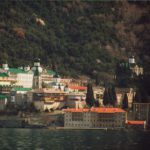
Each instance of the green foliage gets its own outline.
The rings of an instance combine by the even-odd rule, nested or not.
[[[149,75],[142,75],[138,77],[137,84],[136,93],[134,97],[134,101],[137,102],[141,102],[145,103],[150,102],[150,80]]]
[[[84,1],[45,1],[41,0],[33,1],[22,0],[18,1],[7,1],[0,1],[0,42],[1,40],[0,49],[0,63],[3,63],[6,59],[11,66],[16,67],[16,66],[32,64],[34,58],[39,57],[45,66],[50,66],[53,61],[57,66],[57,70],[65,76],[73,76],[77,77],[82,74],[85,74],[97,80],[97,84],[101,83],[98,78],[104,75],[99,74],[101,71],[107,75],[102,80],[112,81],[112,77],[114,73],[115,64],[118,60],[126,58],[128,54],[132,49],[138,52],[140,60],[143,60],[146,69],[149,70],[149,60],[150,56],[149,49],[149,35],[150,31],[149,24],[149,4],[141,6],[139,11],[138,3],[118,2],[114,2]],[[42,19],[46,24],[43,26],[36,22],[37,17],[38,18]],[[142,21],[144,17],[148,21],[144,23],[144,27]],[[97,77],[92,73],[96,71],[98,73]]]
[[[115,106],[117,102],[117,98],[115,90],[115,88],[116,87],[112,86],[109,91],[110,95],[110,105]]]
[[[141,95],[141,91],[140,93],[139,89],[137,89],[135,95],[133,99],[134,102],[141,102],[141,98],[142,100]]]
[[[97,107],[101,106],[100,105],[99,101],[97,100],[95,100],[94,106]]]
[[[120,61],[122,62],[117,63],[116,68],[116,82],[117,86],[122,87],[131,87],[131,81],[134,79],[131,79],[131,70],[128,63],[124,61]]]
[[[125,93],[124,97],[122,101],[122,109],[128,109],[128,97],[126,93]]]
[[[105,88],[104,94],[103,97],[103,103],[105,106],[108,105],[115,106],[117,102],[117,98],[115,90],[115,87],[111,85],[111,86]]]
[[[103,97],[103,105],[105,105],[105,106],[109,104],[109,99],[110,99],[108,91],[108,88],[105,88],[104,94]]]
[[[87,88],[86,101],[87,105],[90,107],[94,106],[95,102],[93,91],[92,84],[88,83]]]

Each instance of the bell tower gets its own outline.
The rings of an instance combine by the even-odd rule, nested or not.
[[[41,74],[43,70],[41,66],[40,65],[40,59],[38,58],[34,60],[34,65],[32,69],[33,73],[34,71],[33,83],[33,87],[34,89],[38,89],[42,88],[42,83]]]

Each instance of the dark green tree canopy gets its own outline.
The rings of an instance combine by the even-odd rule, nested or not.
[[[113,85],[109,90],[110,96],[110,105],[115,106],[116,106],[117,102],[117,98],[115,88]]]
[[[95,102],[94,94],[93,91],[92,84],[90,83],[88,83],[87,88],[86,101],[87,105],[90,107],[94,106]]]
[[[110,105],[115,107],[117,102],[117,98],[115,90],[115,87],[112,85],[108,85],[110,86],[106,87],[104,92],[103,99],[103,104],[106,105]]]
[[[117,2],[117,1],[108,2],[100,1],[82,1],[75,0],[71,1],[37,0],[32,1],[28,0],[1,0],[0,3],[0,47],[0,64],[7,60],[10,67],[16,67],[26,65],[31,65],[35,57],[41,58],[41,62],[45,67],[50,66],[55,70],[53,63],[57,65],[57,71],[65,76],[73,76],[77,77],[81,75],[86,75],[96,80],[96,84],[98,85],[106,80],[113,81],[113,79],[115,64],[121,60],[127,60],[128,54],[132,51],[136,54],[139,60],[143,64],[147,73],[149,70],[150,50],[149,38],[150,28],[148,27],[150,23],[149,14],[150,3],[142,2],[138,3],[134,2],[124,1]],[[129,81],[124,79],[121,84],[125,85]],[[37,21],[37,19],[41,19],[44,23],[43,25],[41,21]],[[127,70],[119,70],[119,72],[123,72]]]
[[[125,93],[122,101],[122,109],[128,109],[128,98],[127,93]]]
[[[105,88],[104,94],[103,97],[103,105],[105,106],[109,104],[109,100],[110,98],[108,90],[108,88]]]

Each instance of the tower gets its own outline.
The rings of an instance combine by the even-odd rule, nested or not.
[[[7,61],[3,64],[2,63],[2,68],[7,71],[8,70],[9,70],[8,64]]]
[[[133,66],[134,65],[136,64],[135,59],[135,57],[133,56],[129,58],[129,65]]]
[[[41,74],[43,70],[41,66],[40,65],[40,59],[38,58],[34,60],[34,66],[32,68],[33,73],[34,71],[33,84],[33,88],[36,89],[42,88],[42,83]]]

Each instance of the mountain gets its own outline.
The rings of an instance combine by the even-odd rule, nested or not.
[[[98,1],[81,1],[79,0],[67,1],[33,0],[35,1],[21,0],[16,1],[6,0],[0,2],[0,63],[7,61],[9,65],[14,67],[32,64],[34,58],[38,57],[41,58],[41,63],[45,66],[51,68],[55,65],[59,73],[65,76],[70,76],[77,77],[81,75],[86,75],[96,79],[112,81],[113,76],[116,63],[122,59],[127,61],[129,56],[134,55],[139,63],[144,66],[145,72],[149,73],[150,57],[149,45],[150,37],[150,2],[146,1],[145,2],[117,1],[106,2]]]

